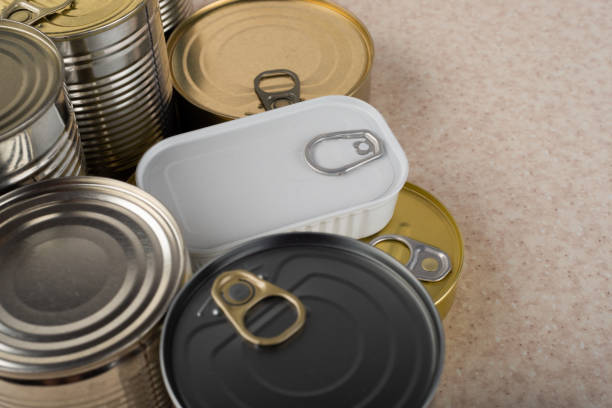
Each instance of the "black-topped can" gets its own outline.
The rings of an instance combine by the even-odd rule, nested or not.
[[[441,374],[444,355],[444,339],[442,326],[433,302],[421,284],[397,261],[383,252],[356,240],[336,235],[316,233],[287,233],[255,239],[225,254],[203,268],[175,299],[165,320],[161,344],[161,363],[165,384],[175,405],[183,408],[229,406],[252,407],[425,407],[432,399]],[[285,303],[266,303],[267,298],[280,298]]]

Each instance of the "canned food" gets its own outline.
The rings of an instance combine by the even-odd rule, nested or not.
[[[285,94],[284,100],[307,99],[327,95],[346,95],[367,99],[369,92],[369,77],[374,55],[373,41],[365,26],[348,11],[332,3],[316,0],[260,0],[254,1],[222,0],[204,7],[182,23],[170,37],[168,47],[172,78],[175,89],[179,94],[181,122],[187,126],[184,131],[261,112],[265,107],[265,102],[256,92],[255,79],[261,80],[260,87],[263,92]],[[287,92],[287,87],[299,93]]]
[[[192,5],[190,0],[159,0],[159,4],[162,23],[165,35],[169,36],[175,27],[192,13]]]
[[[0,198],[0,362],[0,406],[5,407],[137,407],[167,407],[169,402],[162,385],[158,364],[158,351],[160,323],[172,299],[191,270],[177,225],[164,207],[150,195],[126,183],[99,177],[71,177],[44,181],[17,189]]]
[[[364,242],[377,242],[376,247],[386,252],[406,265],[411,264],[419,248],[413,245],[415,240],[427,249],[432,248],[431,256],[421,256],[419,264],[421,270],[425,275],[435,273],[443,262],[439,260],[436,251],[440,251],[448,257],[449,263],[448,273],[438,279],[423,279],[422,283],[434,302],[442,318],[447,315],[453,303],[455,296],[455,288],[461,274],[463,263],[463,243],[460,231],[452,216],[440,201],[423,189],[410,183],[406,183],[399,194],[395,210],[389,223],[386,227],[376,234],[363,239]]]
[[[444,337],[441,323],[432,301],[422,286],[399,262],[383,252],[356,240],[336,235],[315,233],[288,233],[255,239],[218,258],[198,272],[173,302],[164,323],[160,358],[165,384],[175,405],[180,408],[241,406],[312,407],[356,406],[363,407],[423,407],[431,401],[440,378],[444,356]],[[265,303],[271,296],[286,303]]]
[[[84,159],[73,110],[66,96],[63,80],[63,65],[61,57],[56,47],[44,34],[24,24],[0,19],[0,194],[22,185],[45,179],[84,174]]]
[[[140,157],[146,149],[172,132],[171,84],[163,30],[157,0],[90,0],[68,1],[59,5],[57,1],[46,0],[34,3],[20,1],[0,0],[0,5],[6,18],[25,20],[35,25],[55,42],[64,59],[65,79],[70,99],[73,104],[87,162],[88,169],[91,174],[122,178],[129,176],[134,169]]]
[[[405,153],[380,113],[370,105],[358,99],[344,96],[325,96],[253,116],[175,136],[159,143],[146,153],[138,166],[136,176],[137,185],[161,200],[180,222],[194,265],[201,265],[242,242],[261,235],[290,231],[310,231],[331,232],[358,238],[362,238],[382,229],[392,216],[398,194],[408,176],[409,168]]]

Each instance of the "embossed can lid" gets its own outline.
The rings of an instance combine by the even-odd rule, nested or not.
[[[330,2],[317,0],[259,0],[253,1],[223,0],[208,5],[180,24],[169,39],[168,46],[171,71],[175,89],[192,104],[226,120],[264,111],[254,89],[254,80],[261,73],[272,70],[289,70],[299,76],[301,99],[308,99],[328,95],[355,95],[367,80],[372,65],[374,50],[372,38],[363,24],[346,10]],[[277,79],[261,86],[267,91],[277,91],[288,86],[287,78]]]
[[[58,97],[63,85],[63,63],[60,55],[53,42],[39,31],[27,25],[8,20],[0,20],[0,141],[10,137],[23,130],[46,113]]]
[[[177,225],[164,207],[150,195],[126,183],[99,177],[71,177],[45,181],[19,188],[0,198],[0,377],[27,381],[69,378],[110,366],[131,350],[158,325],[187,273],[189,266]]]
[[[166,319],[162,336],[161,362],[165,383],[177,407],[258,406],[294,407],[299,406],[343,406],[386,407],[425,406],[432,398],[441,374],[444,355],[443,329],[434,305],[424,288],[401,264],[384,252],[356,240],[336,235],[316,233],[288,233],[255,239],[225,254],[203,268],[175,299]],[[247,302],[252,292],[236,286],[236,293],[216,291],[220,280],[236,279],[246,271],[297,297],[305,309],[305,322],[299,331],[282,343],[273,345],[255,345],[241,337],[226,314],[226,307],[217,304],[220,295],[237,305]],[[276,336],[297,320],[294,308],[275,305],[256,305],[244,321],[252,334],[264,339]],[[259,283],[250,277],[243,285],[253,288]]]

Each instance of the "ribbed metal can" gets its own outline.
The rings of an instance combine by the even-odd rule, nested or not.
[[[33,24],[53,40],[63,57],[66,83],[70,99],[73,105],[90,174],[121,178],[125,178],[132,173],[141,155],[156,142],[171,134],[174,111],[171,107],[172,86],[170,79],[165,39],[157,0],[79,0]],[[58,6],[56,1],[47,0],[34,3],[40,7]],[[7,18],[20,18],[24,10],[16,10]],[[11,0],[0,0],[0,8],[11,6]]]
[[[159,4],[162,23],[166,36],[169,36],[175,27],[192,13],[193,9],[192,4],[190,0],[159,0]]]
[[[0,20],[0,194],[11,190],[19,186],[46,179],[84,174],[84,159],[74,114],[72,107],[67,98],[63,80],[63,65],[61,57],[53,42],[39,31],[27,25],[7,20]]]
[[[127,183],[100,177],[70,177],[56,180],[48,180],[16,189],[0,197],[0,367],[0,407],[38,408],[93,407],[166,407],[170,405],[162,383],[158,360],[160,323],[172,299],[192,272],[178,227],[170,214],[155,198]]]

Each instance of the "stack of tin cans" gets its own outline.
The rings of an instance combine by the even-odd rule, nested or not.
[[[171,133],[172,114],[170,106],[172,93],[164,37],[157,0],[125,0],[115,1],[82,0],[72,3],[66,2],[63,9],[57,10],[57,3],[45,2],[46,7],[56,6],[44,20],[31,21],[54,41],[63,57],[65,68],[65,79],[70,99],[73,104],[87,162],[89,173],[120,178],[130,175],[141,155],[152,145]],[[30,8],[37,10],[33,14],[43,15],[50,9],[31,4],[13,3],[6,14],[8,18],[18,19],[21,12],[26,18]],[[0,7],[11,6],[10,0],[0,0]]]
[[[0,0],[0,33],[0,203],[0,407],[135,407],[264,406],[409,406],[427,405],[440,379],[444,355],[444,338],[439,318],[448,313],[463,264],[463,244],[457,226],[444,206],[427,192],[406,182],[407,162],[390,178],[382,177],[407,159],[381,114],[363,102],[344,96],[327,97],[271,112],[259,112],[331,94],[368,98],[374,44],[365,26],[347,10],[323,0],[220,0],[191,15],[191,0]],[[179,293],[191,274],[191,261],[206,244],[215,248],[214,259]],[[235,122],[173,138],[142,154],[177,128],[175,112],[179,111],[182,131],[231,120]],[[266,297],[287,299],[299,314],[295,323],[287,309],[257,305]],[[283,207],[308,207],[307,222],[296,222]],[[201,177],[229,165],[234,167],[236,186],[226,177]],[[226,241],[215,244],[228,227],[227,217],[248,229],[232,228]],[[132,175],[138,163],[137,187],[118,180]],[[171,104],[173,88],[178,91],[179,110]],[[262,228],[251,231],[254,218],[265,221]],[[351,201],[355,195],[369,204],[362,208]],[[333,232],[342,236],[294,231]],[[333,194],[347,200],[336,204]],[[245,193],[236,198],[228,189]],[[205,221],[202,210],[214,215]],[[236,132],[232,141],[225,132]],[[253,179],[245,182],[245,170]]]
[[[26,25],[6,20],[0,20],[0,194],[22,185],[49,178],[82,174],[84,170],[83,156],[73,110],[66,96],[63,80],[63,67],[62,60],[55,45],[48,38],[38,31]]]

